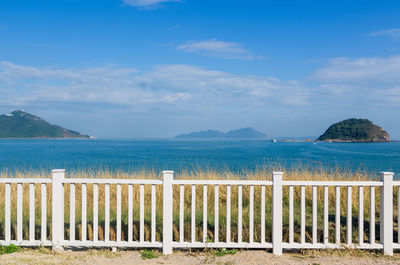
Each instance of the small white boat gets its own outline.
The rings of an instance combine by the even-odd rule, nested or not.
[[[270,140],[275,143],[276,142],[278,141],[275,139]]]

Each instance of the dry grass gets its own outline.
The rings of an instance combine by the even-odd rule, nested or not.
[[[351,174],[347,172],[336,170],[332,172],[298,169],[285,172],[284,180],[371,180],[372,178],[366,174],[362,173]],[[266,170],[250,171],[240,175],[230,171],[198,170],[190,172],[182,172],[174,177],[181,179],[238,179],[271,180],[271,172]],[[129,178],[146,179],[160,179],[161,175],[157,172],[149,170],[132,173],[101,170],[97,171],[82,171],[69,173],[66,177],[77,178],[114,178],[125,179]],[[225,241],[226,233],[226,187],[220,186],[219,191],[219,241]],[[191,237],[191,186],[185,186],[184,198],[184,239],[190,241]],[[203,191],[202,187],[196,187],[196,239],[200,241],[203,237]],[[238,220],[237,216],[238,190],[236,186],[231,187],[231,242],[238,239]],[[256,186],[254,190],[254,242],[260,241],[260,230],[261,210],[260,200],[261,188]],[[151,185],[145,185],[145,223],[144,232],[145,240],[151,240]],[[116,240],[116,185],[110,185],[110,219],[110,240]],[[133,240],[139,240],[139,185],[133,185]],[[156,185],[156,240],[162,240],[162,186]],[[243,186],[243,241],[247,241],[249,236],[249,186]],[[128,185],[122,185],[122,240],[127,240],[128,222]],[[214,187],[208,187],[208,238],[214,241]],[[93,185],[87,185],[87,205],[88,239],[93,239]],[[294,187],[294,214],[295,240],[298,241],[300,236],[300,187]],[[312,192],[310,187],[306,187],[306,241],[311,241]],[[179,240],[179,188],[176,184],[173,191],[174,203],[174,226],[173,230],[174,240]],[[104,185],[99,185],[99,240],[104,240]],[[24,238],[28,239],[29,195],[29,185],[24,185],[23,200]],[[272,189],[266,186],[266,240],[271,241],[271,201]],[[81,233],[81,185],[76,184],[76,233],[75,237],[79,240]],[[357,243],[358,234],[357,230],[358,206],[359,200],[357,190],[353,188],[352,196],[353,214],[353,240]],[[41,189],[39,184],[35,188],[36,221],[36,238],[40,238]],[[369,229],[369,188],[364,188],[364,238],[368,241]],[[330,235],[334,235],[335,190],[332,186],[329,190],[329,216]],[[288,240],[288,187],[284,187],[283,194],[283,207],[284,240]],[[346,238],[346,189],[341,187],[341,209],[342,241]],[[322,188],[318,188],[318,240],[322,242],[322,231],[323,213],[322,209],[323,193]],[[70,202],[69,185],[65,185],[65,237],[69,239],[69,208]],[[12,184],[12,238],[16,238],[16,184]],[[47,185],[47,200],[48,236],[50,239],[51,227],[51,185]],[[35,178],[49,176],[49,172],[17,172],[13,177]],[[4,211],[0,211],[0,239],[4,237]],[[376,220],[379,220],[379,190],[377,189],[375,202]],[[4,183],[0,188],[0,199],[4,197]],[[2,172],[0,178],[9,177],[8,172]],[[0,209],[4,209],[4,199],[0,203]],[[379,238],[379,229],[377,225],[376,234]]]

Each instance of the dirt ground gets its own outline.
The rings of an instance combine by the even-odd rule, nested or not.
[[[327,264],[331,265],[336,264],[400,264],[400,254],[396,253],[393,257],[387,257],[377,252],[355,251],[310,251],[291,253],[284,253],[282,257],[277,257],[269,252],[258,250],[245,250],[239,251],[235,254],[226,255],[221,257],[210,251],[202,252],[193,252],[175,251],[173,255],[165,256],[158,253],[159,257],[151,259],[144,260],[139,251],[126,251],[122,250],[115,252],[108,250],[91,250],[77,251],[67,250],[55,253],[47,249],[23,249],[18,252],[0,256],[0,264],[82,264],[99,265],[140,264],[172,264],[177,265],[181,264],[185,265],[204,264],[229,265],[242,264],[310,264],[314,265],[321,264]]]

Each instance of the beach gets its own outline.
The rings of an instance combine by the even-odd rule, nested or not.
[[[343,264],[356,265],[367,264],[365,265],[380,264],[399,264],[400,260],[400,254],[396,253],[393,257],[388,257],[376,252],[343,250],[333,251],[306,251],[294,253],[285,253],[279,257],[263,250],[242,250],[235,254],[218,257],[209,251],[194,252],[186,251],[175,251],[173,255],[161,256],[157,258],[144,260],[139,251],[125,250],[113,252],[108,249],[104,250],[94,250],[74,251],[68,250],[61,252],[54,253],[46,249],[25,249],[20,252],[0,256],[0,263],[5,265],[18,264],[35,264],[48,265],[52,264],[79,265],[84,264],[90,265],[94,264],[101,265],[115,264],[113,265],[134,264],[141,264],[154,265],[158,264],[171,265],[197,265],[201,264],[218,265],[236,265],[247,264],[251,265],[266,264],[285,264],[290,265],[294,264],[307,265],[311,264],[315,265],[320,264],[339,265]]]

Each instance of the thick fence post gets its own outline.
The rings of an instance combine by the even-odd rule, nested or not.
[[[380,179],[383,183],[383,186],[381,187],[380,210],[380,228],[381,242],[383,245],[383,251],[384,255],[393,255],[393,178],[394,172],[380,172]]]
[[[165,255],[172,254],[172,236],[173,214],[173,187],[172,183],[173,179],[173,171],[163,171],[163,228],[163,254]]]
[[[273,254],[278,255],[282,255],[282,180],[283,172],[273,172],[272,180],[273,182],[273,196],[272,219],[272,238],[273,250]]]
[[[64,193],[63,180],[65,176],[65,169],[57,169],[52,171],[52,244],[53,250],[63,250],[62,241],[64,238]]]

